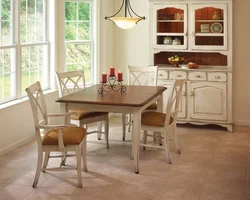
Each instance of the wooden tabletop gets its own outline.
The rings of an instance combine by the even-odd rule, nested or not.
[[[102,86],[98,84],[90,87],[85,88],[85,89],[63,97],[60,98],[55,102],[72,103],[97,104],[102,105],[108,105],[127,106],[140,107],[146,104],[154,98],[165,91],[167,89],[166,87],[156,86],[141,86],[125,85],[126,89],[125,93],[120,91],[114,92],[115,91],[109,92],[104,92],[103,95],[98,93],[98,89]]]

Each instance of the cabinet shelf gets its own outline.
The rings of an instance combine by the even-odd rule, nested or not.
[[[225,21],[223,20],[195,20],[195,22],[211,22],[211,23],[215,22],[219,22],[223,23]]]
[[[185,36],[185,34],[183,33],[156,33],[156,36],[174,36],[172,37],[177,36]]]
[[[209,36],[212,37],[210,36],[219,37],[223,37],[224,35],[224,33],[195,33],[195,36],[204,36],[204,37]]]
[[[175,22],[182,22],[183,24],[184,20],[157,20],[157,22],[166,22],[170,23]]]

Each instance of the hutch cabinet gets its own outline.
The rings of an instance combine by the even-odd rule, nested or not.
[[[170,1],[150,0],[150,59],[151,65],[159,65],[158,80],[158,85],[167,87],[171,86],[173,80],[177,78],[185,78],[186,80],[182,93],[182,97],[178,117],[178,123],[190,123],[199,125],[212,124],[216,124],[225,127],[231,132],[233,131],[232,106],[232,75],[233,71],[232,60],[232,0],[212,0],[208,2],[204,0],[174,0]],[[168,58],[175,55],[185,58],[183,67],[174,67],[168,62]],[[194,62],[200,66],[196,69],[187,69],[187,62]],[[168,97],[168,90],[164,95],[165,103]]]

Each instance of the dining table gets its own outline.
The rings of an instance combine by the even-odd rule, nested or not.
[[[68,110],[82,110],[96,112],[96,111],[118,113],[133,114],[132,135],[132,157],[134,161],[134,172],[139,174],[139,149],[140,145],[141,123],[141,115],[144,110],[153,103],[157,101],[157,111],[162,112],[163,108],[163,92],[168,88],[160,86],[146,86],[124,85],[125,91],[124,90],[104,92],[101,94],[98,92],[102,86],[101,84],[97,84],[78,91],[64,96],[59,98],[55,101],[60,103],[60,110],[64,112]]]

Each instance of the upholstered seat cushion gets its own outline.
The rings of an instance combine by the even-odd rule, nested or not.
[[[84,119],[88,118],[102,116],[102,115],[106,115],[109,113],[107,112],[89,112],[81,110],[69,110],[69,113],[74,113],[72,112],[76,113],[75,115],[71,115],[71,119],[78,120]]]
[[[69,127],[71,128],[66,128],[62,129],[63,139],[64,145],[76,145],[80,144],[85,137],[86,135],[86,130],[85,128],[73,127]],[[58,145],[58,129],[53,129],[46,133],[43,137],[43,142],[42,140],[43,145]]]
[[[164,127],[164,126],[166,115],[165,113],[156,112],[152,111],[150,111],[142,113],[141,120],[142,125],[152,126],[163,127]],[[169,125],[170,124],[173,122],[173,118],[171,116],[170,121]]]
[[[147,106],[146,110],[157,110],[157,103],[156,102],[152,103],[148,108]]]

